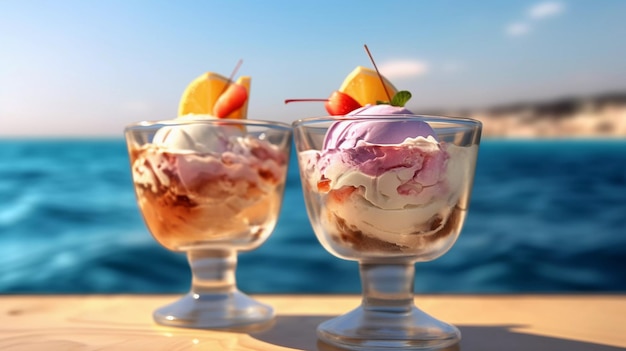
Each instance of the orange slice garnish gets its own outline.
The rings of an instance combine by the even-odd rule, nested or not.
[[[340,92],[348,94],[363,106],[370,104],[375,104],[380,101],[384,101],[389,102],[392,97],[396,94],[397,90],[393,84],[383,76],[382,78],[383,84],[379,76],[375,70],[361,66],[357,66],[345,79],[339,90]]]
[[[179,103],[178,116],[183,116],[191,114],[202,115],[212,115],[214,107],[221,94],[225,91],[229,83],[229,79],[217,73],[211,72],[207,72],[193,80],[185,89]],[[224,118],[243,119],[247,118],[248,100],[238,109],[230,113]],[[240,84],[246,89],[249,97],[251,80],[250,76],[242,76],[237,79],[236,84]]]

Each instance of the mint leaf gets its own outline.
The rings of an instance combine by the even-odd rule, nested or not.
[[[389,102],[380,100],[377,100],[376,103],[376,105],[389,104]]]
[[[412,96],[410,92],[408,91],[402,90],[404,91],[398,91],[393,97],[391,103],[392,106],[404,107],[406,103],[410,100]]]

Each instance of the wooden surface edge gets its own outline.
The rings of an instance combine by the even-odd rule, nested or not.
[[[239,331],[222,331],[187,329],[164,327],[154,323],[151,315],[153,310],[176,299],[178,295],[163,295],[107,294],[103,295],[0,295],[0,350],[27,350],[35,344],[50,350],[84,349],[113,350],[140,349],[148,347],[154,350],[185,350],[200,347],[213,350],[320,350],[315,333],[316,326],[321,322],[356,308],[360,302],[360,295],[251,295],[256,299],[274,307],[276,314],[275,322],[265,330]],[[458,326],[465,337],[461,344],[462,351],[507,349],[513,350],[512,343],[520,344],[526,350],[542,345],[553,345],[552,350],[622,350],[626,348],[626,295],[420,295],[415,296],[416,306],[435,317]],[[491,340],[491,345],[484,345],[485,340]]]

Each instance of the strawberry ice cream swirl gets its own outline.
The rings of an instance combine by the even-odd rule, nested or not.
[[[403,143],[395,145],[376,145],[360,140],[354,148],[341,150],[329,150],[321,154],[317,163],[322,182],[328,182],[327,187],[329,191],[340,189],[344,187],[353,187],[359,189],[362,197],[374,206],[386,210],[403,209],[409,207],[421,206],[429,203],[448,192],[448,184],[446,176],[446,172],[449,155],[433,137],[427,137],[407,138]]]
[[[280,151],[268,144],[252,138],[236,137],[231,139],[227,151],[220,153],[195,153],[184,150],[170,150],[166,147],[151,145],[133,165],[133,170],[135,177],[135,182],[148,188],[153,192],[157,192],[160,186],[170,187],[172,178],[176,178],[184,188],[192,192],[202,188],[202,183],[214,179],[229,179],[233,181],[245,181],[256,186],[260,190],[271,191],[275,185],[284,177],[286,162],[285,156]]]

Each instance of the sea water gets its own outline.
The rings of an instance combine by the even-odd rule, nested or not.
[[[522,293],[626,292],[626,140],[556,140],[540,141],[484,140],[481,145],[468,217],[459,239],[449,252],[437,260],[416,264],[416,293]],[[188,291],[190,276],[185,255],[168,251],[157,244],[146,229],[135,202],[125,143],[120,139],[108,140],[0,139],[0,293],[176,293]],[[251,293],[359,293],[360,285],[357,263],[336,258],[322,248],[310,227],[304,206],[296,159],[292,156],[281,215],[277,227],[265,244],[256,250],[240,254],[237,275],[239,289]]]

